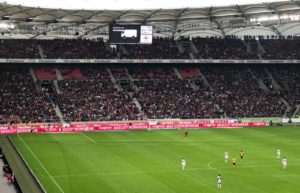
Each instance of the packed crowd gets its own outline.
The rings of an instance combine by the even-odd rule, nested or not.
[[[209,82],[213,88],[216,96],[216,102],[226,113],[227,117],[273,117],[282,116],[286,108],[282,101],[280,101],[278,92],[271,92],[265,91],[260,88],[258,83],[250,72],[243,66],[218,66],[216,67],[207,67],[202,69],[202,72]]]
[[[9,59],[16,58],[41,58],[39,54],[37,44],[37,40],[18,40],[20,39],[12,40],[7,40],[4,39],[0,40],[0,58],[11,58]]]
[[[143,65],[137,66],[130,66],[128,69],[130,74],[133,79],[172,79],[176,78],[176,75],[172,67],[168,66],[159,67],[151,65]]]
[[[195,54],[195,58],[204,59],[257,59],[255,58],[251,58],[254,56],[247,53],[247,49],[245,45],[243,43],[241,39],[233,38],[234,37],[226,38],[220,38],[216,37],[204,38],[197,37],[192,40],[196,47],[198,53]]]
[[[126,65],[122,68],[116,67],[102,66],[80,66],[75,69],[83,76],[77,79],[73,77],[63,80],[58,80],[58,90],[54,89],[53,93],[45,93],[39,90],[33,80],[28,68],[22,67],[1,67],[0,76],[1,83],[0,88],[0,123],[57,122],[58,118],[54,109],[55,105],[61,110],[63,117],[66,121],[93,121],[116,120],[138,120],[145,117],[153,119],[178,118],[188,119],[193,118],[211,118],[220,116],[220,112],[224,112],[223,116],[234,117],[281,117],[287,109],[284,99],[291,107],[289,116],[295,111],[296,105],[300,105],[300,69],[296,66],[275,65],[271,66],[235,65],[208,65],[192,66],[191,69],[185,68],[178,68],[179,73],[192,73],[193,76],[184,76],[182,80],[176,71],[174,66],[164,66],[156,65],[140,66]],[[282,89],[269,88],[265,89],[258,83],[262,79],[271,80],[271,74]],[[204,86],[202,75],[206,78],[210,86]],[[114,83],[112,77],[115,73],[118,77]],[[141,106],[140,110],[135,97]],[[193,72],[198,72],[195,77]]]
[[[105,46],[104,41],[101,39],[94,40],[74,39],[69,40],[61,39],[56,39],[54,40],[44,40],[38,41],[38,44],[42,47],[44,56],[46,58],[50,58],[50,59],[54,58],[65,59],[81,59],[102,58],[112,58],[116,57],[116,54],[114,49],[111,50]]]
[[[214,105],[213,95],[211,91],[203,89],[196,91],[193,90],[188,80],[172,79],[157,79],[155,80],[137,80],[133,83],[138,86],[139,91],[137,94],[137,98],[140,102],[145,113],[147,114],[148,118],[155,119],[180,118],[182,119],[201,118],[214,118],[218,109]]]
[[[126,68],[123,66],[117,66],[110,68],[113,75],[115,79],[120,79],[118,80],[123,79],[127,79],[129,78],[127,74]]]
[[[278,91],[280,92],[280,96],[284,98],[288,103],[291,107],[290,111],[290,115],[295,112],[296,106],[296,105],[300,105],[300,67],[298,66],[294,66],[287,68],[283,68],[280,66],[276,66],[278,67],[269,67],[267,68],[281,87],[282,88]]]
[[[257,59],[260,53],[263,59],[300,59],[300,38],[261,39],[259,40],[249,38],[242,40],[234,36],[224,38],[218,37],[196,37],[191,40],[188,38],[176,40],[169,38],[154,38],[152,44],[128,44],[118,45],[112,48],[102,39],[66,39],[40,40],[12,39],[8,40],[4,39],[0,40],[0,58],[35,58],[58,59],[112,59],[116,58],[127,59],[189,59],[192,57],[196,59]]]
[[[14,123],[45,122],[57,122],[58,118],[53,107],[49,98],[46,94],[37,91],[36,87],[30,74],[29,73],[29,69],[27,68],[17,67],[19,68],[1,68],[0,73],[0,79],[1,83],[0,88],[0,121],[3,123]]]
[[[260,86],[262,89],[266,89],[270,91],[271,92],[277,92],[274,88],[274,86],[272,82],[271,78],[267,71],[265,67],[259,65],[255,66],[256,65],[250,65],[249,68],[250,69],[249,73],[253,73],[253,76],[260,85]],[[265,87],[262,85],[263,83],[265,86]]]
[[[110,79],[110,77],[106,67],[104,66],[96,65],[98,66],[87,66],[84,68],[82,68],[80,69],[82,74],[84,78],[89,79],[93,79],[106,80]]]
[[[90,79],[88,80],[65,80],[59,82],[61,93],[57,95],[58,105],[62,111],[63,117],[66,121],[97,121],[120,120],[134,120],[139,119],[139,112],[135,104],[133,103],[131,98],[125,93],[117,91],[110,80],[100,80]]]
[[[153,41],[152,45],[132,45],[128,44],[123,46],[124,49],[122,49],[122,46],[119,46],[119,51],[121,54],[121,58],[138,59],[186,59],[190,58],[188,54],[186,53],[180,53],[178,46],[178,42],[173,39],[169,38],[154,38]]]
[[[265,59],[300,59],[300,39],[269,39],[267,40],[260,40],[260,42],[265,51],[265,52],[262,57]]]
[[[93,68],[82,69],[82,74],[87,78],[84,80],[67,80],[59,81],[59,86],[62,93],[56,94],[56,96],[58,105],[62,111],[63,117],[66,121],[98,121],[121,120],[134,120],[141,119],[142,116],[132,99],[127,93],[119,91],[115,88],[115,86],[109,78],[109,75],[105,68]]]

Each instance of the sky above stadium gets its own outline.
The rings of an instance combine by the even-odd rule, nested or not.
[[[212,1],[204,0],[0,0],[1,3],[5,2],[11,4],[34,7],[54,8],[71,9],[76,9],[99,10],[108,9],[113,10],[136,9],[156,9],[163,8],[161,9],[176,8],[185,8],[187,7],[192,8],[197,7],[197,8],[213,6],[221,6],[250,4],[266,2],[277,2],[283,0],[216,0]]]

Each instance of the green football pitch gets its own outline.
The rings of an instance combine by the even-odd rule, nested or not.
[[[295,193],[300,192],[300,127],[285,127],[248,128],[234,129],[216,129],[190,130],[187,138],[184,137],[184,130],[131,131],[63,134],[37,134],[15,135],[11,137],[19,150],[30,166],[34,173],[48,193],[212,193],[216,192],[233,193]],[[237,167],[233,168],[230,162],[224,163],[224,151],[229,151],[230,158],[237,155]],[[222,177],[222,189],[217,189],[216,178],[219,173]],[[287,157],[288,163],[287,168],[283,170],[281,162],[283,156]],[[186,169],[182,171],[181,164],[181,158],[186,158]],[[281,149],[281,160],[276,160],[277,148]],[[238,155],[242,149],[246,154],[242,161]]]

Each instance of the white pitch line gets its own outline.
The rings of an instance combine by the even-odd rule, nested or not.
[[[50,178],[59,189],[62,193],[64,193],[63,189],[61,187],[56,181],[46,168],[42,163],[33,152],[30,148],[24,141],[20,136],[19,134],[18,136],[19,138],[25,146],[36,160],[40,165],[43,169],[48,175]]]
[[[207,165],[209,169],[216,170],[216,169],[210,166],[210,164],[216,161],[219,161],[217,160],[213,160],[209,162],[208,163]]]
[[[96,141],[91,138],[82,132],[81,131],[81,136],[82,134],[85,138],[94,143],[96,143]]]

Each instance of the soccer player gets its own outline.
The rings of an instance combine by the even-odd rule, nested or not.
[[[277,150],[277,160],[279,160],[281,156],[281,151],[279,147]]]
[[[224,152],[224,158],[226,164],[228,161],[229,155],[227,151]]]
[[[186,160],[184,158],[181,160],[182,170],[185,170],[186,164]]]
[[[286,169],[287,163],[287,158],[285,156],[282,160],[283,169]]]
[[[220,174],[217,176],[217,185],[218,189],[221,189],[222,183],[222,178]]]
[[[243,150],[240,151],[240,157],[242,161],[245,154]]]
[[[232,162],[232,166],[235,168],[237,164],[236,159],[235,155],[234,157],[233,155]]]
[[[186,130],[184,134],[186,138],[187,136],[188,138],[188,130]]]

